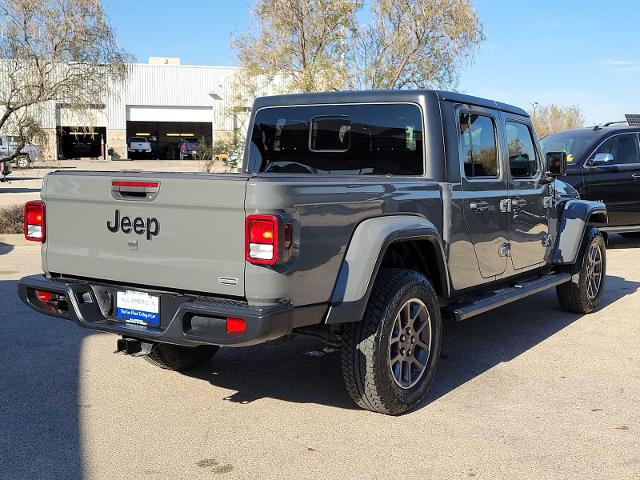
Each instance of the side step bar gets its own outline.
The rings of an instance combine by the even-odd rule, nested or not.
[[[570,281],[571,277],[570,273],[556,273],[545,276],[541,278],[517,284],[515,286],[501,290],[497,293],[488,297],[483,297],[474,302],[454,309],[453,314],[456,321],[461,321],[510,303]]]

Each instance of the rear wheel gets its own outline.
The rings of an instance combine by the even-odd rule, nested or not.
[[[556,287],[557,296],[562,309],[574,313],[585,314],[590,313],[597,309],[602,297],[606,275],[606,249],[604,240],[601,234],[597,234],[591,240],[584,251],[580,271],[573,275],[572,280]]]
[[[185,371],[200,366],[204,364],[217,353],[220,347],[216,346],[206,345],[194,347],[187,347],[169,344],[157,344],[152,348],[151,352],[144,357],[147,361],[164,369],[179,371]]]
[[[357,406],[376,412],[392,415],[402,414],[421,401],[430,385],[436,370],[442,338],[442,327],[439,307],[436,294],[426,278],[418,272],[398,269],[383,269],[377,279],[364,315],[360,322],[345,324],[343,335],[342,358],[342,369],[346,388]]]
[[[24,155],[19,155],[21,156],[16,157],[16,166],[21,169],[25,169],[29,167],[30,163],[30,160],[28,156]]]

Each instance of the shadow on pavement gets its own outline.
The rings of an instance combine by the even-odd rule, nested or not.
[[[9,253],[15,248],[11,245],[7,244],[0,242],[0,255],[4,255]]]
[[[9,177],[7,177],[7,181],[10,183],[21,181],[40,180],[42,180],[42,177],[32,177],[18,176],[14,173]]]
[[[13,188],[9,187],[11,188],[2,188],[0,189],[0,193],[31,193],[40,192],[42,188],[21,188],[19,187]]]
[[[40,315],[22,304],[17,297],[17,281],[0,281],[0,402],[0,479],[81,479],[83,475],[80,443],[79,412],[82,407],[78,400],[80,353],[82,339],[90,333],[79,328],[74,323]]]
[[[76,169],[79,167],[73,166],[65,166],[53,164],[49,165],[33,165],[29,167],[29,170],[53,170],[72,169]]]
[[[223,349],[205,366],[186,373],[190,376],[205,380],[216,386],[237,391],[224,400],[241,403],[249,403],[260,398],[270,398],[299,403],[314,403],[348,409],[355,408],[347,394],[341,376],[340,353],[322,354],[322,342],[311,339],[298,337],[282,345],[268,345],[237,349]],[[436,377],[422,406],[427,405],[500,363],[510,361],[558,332],[583,316],[560,311],[554,289],[457,324],[445,321],[442,354]],[[607,285],[602,306],[608,305],[640,288],[640,283],[613,276],[607,276]]]
[[[206,366],[186,372],[190,376],[208,381],[213,385],[237,391],[223,400],[239,403],[249,403],[262,398],[271,398],[298,403],[313,403],[348,409],[355,408],[344,387],[341,375],[340,352],[334,352],[326,354],[322,351],[324,343],[315,339],[304,337],[296,337],[286,342],[243,348],[223,348]]]
[[[633,234],[628,234],[627,236],[623,236],[618,234],[612,234],[609,236],[607,248],[613,250],[617,249],[638,248],[640,247],[640,233],[635,233]]]

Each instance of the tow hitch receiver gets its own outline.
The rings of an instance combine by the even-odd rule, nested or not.
[[[137,339],[124,337],[117,340],[117,350],[113,353],[118,353],[123,352],[125,355],[140,356],[148,355],[153,347],[153,343],[149,342],[145,342]]]

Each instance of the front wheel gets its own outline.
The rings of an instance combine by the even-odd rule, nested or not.
[[[390,415],[400,415],[419,403],[426,393],[433,379],[439,358],[442,336],[442,325],[439,306],[435,292],[427,279],[418,272],[399,269],[383,269],[377,278],[363,318],[360,322],[345,324],[342,342],[342,371],[347,390],[354,402],[362,408]]]
[[[606,248],[603,236],[599,233],[591,238],[584,251],[580,271],[574,274],[570,281],[556,287],[557,297],[563,310],[574,313],[585,314],[593,312],[598,308],[603,294],[606,275]]]

